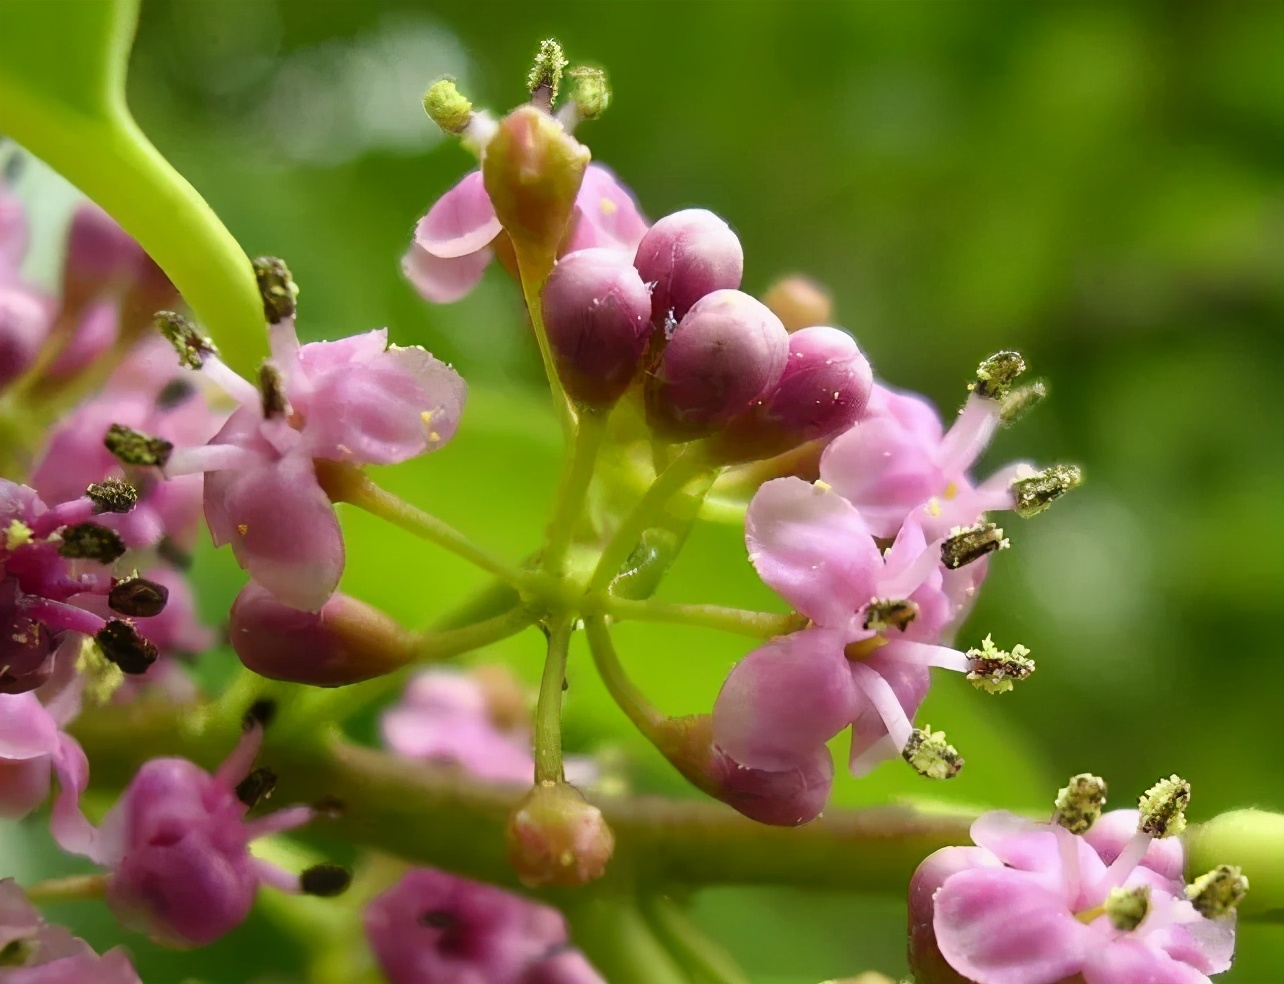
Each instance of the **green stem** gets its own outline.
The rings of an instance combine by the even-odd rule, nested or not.
[[[195,189],[171,166],[144,135],[124,105],[122,78],[119,95],[114,94],[100,119],[87,117],[64,105],[47,102],[25,87],[0,85],[0,131],[5,132],[68,179],[115,218],[140,244],[173,282],[204,327],[223,348],[226,361],[248,377],[266,349],[263,306],[252,267],[243,250]]]
[[[805,627],[807,619],[796,614],[783,614],[745,610],[715,605],[666,603],[649,600],[631,600],[598,594],[593,600],[601,606],[601,611],[614,619],[670,623],[715,629],[756,638],[770,638],[791,633]]]
[[[105,894],[107,878],[106,874],[92,874],[45,880],[24,888],[28,900],[37,905],[44,905],[72,901],[84,901],[102,899]]]
[[[549,628],[548,650],[542,675],[535,718],[534,745],[536,783],[564,782],[561,721],[562,701],[572,622],[569,618],[561,618]]]
[[[589,583],[589,591],[597,591],[606,588],[615,577],[639,541],[644,531],[657,522],[669,501],[697,477],[710,471],[710,466],[696,453],[689,451],[681,454],[659,475],[620,526],[606,546]]]
[[[572,441],[575,428],[575,417],[557,371],[543,318],[540,296],[549,272],[544,266],[551,266],[551,257],[548,264],[531,262],[530,258],[524,258],[523,251],[517,249],[516,254],[524,300],[539,349],[543,366],[550,388],[555,413],[567,442]],[[541,275],[534,274],[534,268],[540,268]]]
[[[318,461],[317,477],[332,501],[348,503],[392,524],[426,541],[438,545],[512,585],[525,585],[536,578],[530,572],[522,571],[474,543],[462,533],[443,521],[382,488],[361,471],[353,467]]]
[[[586,632],[594,664],[611,697],[643,735],[653,741],[666,718],[633,683],[620,662],[604,620],[599,616],[592,616],[586,619]]]
[[[565,910],[574,940],[600,973],[613,984],[697,984],[685,972],[647,922],[635,898],[627,893],[595,893],[589,898],[568,900]]]
[[[576,435],[556,496],[553,516],[548,528],[547,544],[543,557],[543,569],[558,578],[564,574],[567,556],[594,472],[600,449],[607,432],[608,413],[587,409],[579,414]]]
[[[658,895],[646,895],[640,899],[642,913],[659,938],[668,944],[668,949],[693,975],[697,984],[750,984],[749,979],[725,950],[701,931],[684,911],[670,898]]]

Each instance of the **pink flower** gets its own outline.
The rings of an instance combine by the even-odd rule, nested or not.
[[[66,769],[83,760],[83,753],[75,739],[62,731],[80,711],[81,682],[75,672],[75,651],[67,651],[58,658],[58,675],[38,691],[0,695],[0,817],[15,819],[22,818],[40,806],[49,794],[51,776],[56,768]]]
[[[588,975],[581,960],[578,976],[539,976],[563,970],[561,958],[567,944],[567,929],[560,912],[493,887],[429,868],[417,868],[409,870],[398,883],[374,899],[365,911],[365,933],[380,968],[391,984],[525,984],[532,981],[564,981],[568,984],[604,984],[600,975]]]
[[[46,923],[26,899],[20,887],[11,879],[0,880],[0,953],[4,954],[6,968],[1,975],[6,984],[126,984],[142,984],[125,951],[119,947],[99,956],[82,940],[73,936],[64,928]]]
[[[87,783],[87,768],[60,771],[62,817],[55,806],[54,837],[65,851],[86,856],[109,869],[107,901],[121,921],[173,946],[204,945],[227,933],[245,920],[260,883],[291,893],[306,889],[306,881],[252,856],[247,846],[257,838],[299,827],[314,818],[311,807],[295,806],[248,821],[245,816],[261,792],[249,774],[262,740],[262,727],[256,722],[213,776],[183,758],[158,758],[145,763],[97,829],[86,821],[75,802]]]
[[[1114,858],[1098,852],[1091,837],[1078,837],[1055,824],[1038,824],[999,810],[982,816],[971,827],[976,849],[948,848],[924,861],[911,887],[911,931],[914,968],[925,982],[955,980],[951,972],[979,984],[1056,984],[1073,978],[1091,984],[1133,984],[1144,981],[1196,984],[1229,967],[1234,947],[1234,915],[1213,919],[1202,915],[1188,900],[1180,875],[1180,847],[1176,839],[1157,842],[1136,831],[1136,810],[1102,816],[1111,841],[1117,828],[1133,823],[1129,849]]]
[[[418,223],[410,249],[402,260],[403,273],[426,300],[436,303],[450,303],[463,297],[475,287],[494,255],[491,245],[503,230],[483,184],[481,171],[472,171],[444,194]],[[647,229],[633,196],[606,167],[592,163],[586,170],[575,203],[570,229],[558,254],[562,255],[592,247],[612,248],[632,256]]]

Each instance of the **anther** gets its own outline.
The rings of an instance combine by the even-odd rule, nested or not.
[[[1029,385],[1013,389],[1002,399],[1000,407],[1000,418],[1004,424],[1011,424],[1021,419],[1046,398],[1048,393],[1046,384],[1040,380]]]
[[[62,529],[61,535],[62,541],[58,548],[58,553],[63,557],[70,559],[86,559],[108,564],[116,560],[126,552],[126,546],[115,531],[93,523],[82,523]]]
[[[277,774],[267,767],[261,767],[253,770],[235,787],[235,796],[246,806],[252,808],[262,801],[270,797],[275,789],[278,779]]]
[[[264,307],[265,317],[269,323],[274,325],[296,314],[298,289],[285,262],[279,258],[266,256],[254,258],[252,263]]]
[[[1150,907],[1150,894],[1151,890],[1149,885],[1140,885],[1132,888],[1115,888],[1110,891],[1104,904],[1105,913],[1115,929],[1124,932],[1135,930],[1145,919]]]
[[[156,396],[155,403],[157,409],[163,411],[171,410],[182,404],[196,394],[196,388],[186,378],[176,377],[165,384]]]
[[[1089,830],[1100,816],[1106,799],[1107,785],[1103,779],[1091,774],[1084,773],[1071,777],[1067,785],[1060,790],[1055,801],[1052,822],[1078,836]]]
[[[131,623],[118,619],[112,619],[93,637],[106,658],[128,675],[143,674],[157,659],[158,653],[156,646],[140,635]]]
[[[1077,465],[1058,465],[1051,466],[1031,476],[1017,479],[1011,483],[1011,490],[1014,497],[1014,511],[1023,518],[1032,518],[1045,510],[1055,501],[1070,491],[1080,486],[1083,481],[1082,471]]]
[[[1185,888],[1185,894],[1196,910],[1208,919],[1219,919],[1233,913],[1248,892],[1249,882],[1238,866],[1220,865],[1197,878]]]
[[[984,398],[1002,401],[1007,397],[1012,383],[1026,370],[1026,364],[1020,353],[1013,351],[1001,351],[984,360],[977,369],[975,381],[968,386],[969,390]]]
[[[942,562],[947,569],[954,570],[971,563],[989,554],[1010,547],[1010,541],[1004,537],[1004,531],[993,523],[980,522],[969,527],[959,527],[952,529],[949,537],[942,543],[941,552]]]
[[[578,66],[568,72],[573,82],[571,100],[574,104],[577,117],[582,120],[595,120],[610,106],[611,92],[605,72],[600,68],[585,66]]]
[[[264,419],[270,419],[284,415],[287,408],[287,402],[284,390],[284,381],[282,373],[275,365],[266,362],[260,367],[259,378],[262,411]]]
[[[137,488],[125,481],[108,477],[101,482],[91,484],[87,487],[85,495],[93,502],[98,513],[112,513],[121,514],[130,512],[138,502],[139,493]]]
[[[117,581],[112,587],[108,595],[108,604],[110,609],[122,615],[133,617],[154,617],[163,611],[168,601],[169,589],[163,585],[135,575],[135,576]]]
[[[918,604],[908,599],[879,599],[875,598],[866,607],[866,615],[862,626],[867,630],[882,632],[895,628],[903,632],[915,621],[920,613]]]
[[[269,698],[260,698],[252,703],[245,713],[242,719],[242,729],[247,731],[256,724],[266,729],[271,724],[275,717],[277,709],[277,705],[275,701]]]
[[[1186,826],[1185,810],[1190,801],[1190,784],[1174,774],[1152,786],[1139,800],[1140,817],[1138,827],[1139,832],[1161,839],[1181,834]]]
[[[944,732],[934,732],[928,727],[923,729],[914,729],[902,752],[902,756],[908,764],[924,777],[935,779],[949,779],[957,775],[964,765],[964,760],[958,751],[946,741]]]
[[[201,368],[206,357],[218,355],[218,349],[208,337],[201,335],[192,322],[178,313],[170,311],[159,311],[154,316],[154,325],[175,349],[181,365],[190,369],[197,370]]]
[[[527,79],[527,87],[531,94],[532,103],[546,110],[550,109],[556,101],[563,73],[568,63],[560,43],[553,38],[542,41]]]
[[[1010,652],[998,648],[993,642],[991,636],[987,635],[979,649],[974,648],[967,651],[968,663],[967,679],[976,687],[992,694],[1004,693],[1012,690],[1015,683],[1027,679],[1035,670],[1035,662],[1029,658],[1029,649],[1021,644],[1014,645]]]
[[[473,108],[471,102],[459,92],[454,78],[447,76],[434,83],[425,93],[423,97],[424,110],[437,126],[450,135],[458,135],[466,130],[473,118]]]
[[[104,445],[117,460],[126,465],[163,467],[168,460],[173,450],[173,444],[161,438],[148,435],[120,424],[111,424],[104,436]]]
[[[441,930],[447,930],[453,928],[458,922],[457,916],[448,910],[440,909],[426,911],[419,916],[417,921],[421,926]]]
[[[305,894],[321,897],[332,897],[343,893],[350,885],[352,878],[351,872],[342,866],[334,864],[318,864],[303,871],[300,875],[300,890]]]

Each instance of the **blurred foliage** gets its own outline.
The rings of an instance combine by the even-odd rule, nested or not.
[[[650,216],[697,204],[726,216],[746,245],[746,290],[761,291],[780,273],[805,272],[831,287],[839,321],[859,338],[883,379],[930,394],[949,415],[975,362],[998,347],[1021,348],[1054,397],[997,442],[988,460],[1081,461],[1090,484],[1042,518],[1009,526],[1014,549],[996,560],[981,603],[960,639],[1026,643],[1040,672],[1013,696],[987,699],[952,677],[939,680],[921,719],[947,729],[970,763],[956,782],[926,792],[970,803],[1040,810],[1066,774],[1089,769],[1106,775],[1121,806],[1161,775],[1177,770],[1194,784],[1193,820],[1242,804],[1284,809],[1284,662],[1277,637],[1284,586],[1284,410],[1279,391],[1284,360],[1284,5],[1276,3],[642,3],[145,0],[129,92],[138,121],[251,252],[286,256],[303,288],[301,330],[316,338],[382,325],[454,362],[475,387],[459,439],[440,454],[386,474],[389,486],[513,556],[535,544],[557,463],[516,289],[494,270],[476,294],[451,308],[428,308],[400,278],[397,265],[417,216],[472,163],[435,133],[417,104],[426,82],[449,71],[474,102],[500,111],[521,100],[525,65],[539,37],[558,35],[571,56],[606,66],[616,92],[611,111],[579,134],[633,188]],[[902,907],[883,900],[722,889],[697,900],[699,915],[762,982],[805,984],[871,967],[899,974]],[[363,516],[345,516],[352,558],[344,586],[414,624],[425,624],[480,582],[454,559],[426,552]],[[619,634],[623,658],[667,711],[703,711],[744,642],[704,632],[629,626]],[[701,528],[662,594],[676,600],[777,604],[751,576],[736,529]],[[202,982],[235,984],[291,966],[262,915],[196,961]],[[571,738],[584,744],[603,727],[628,735],[579,651],[571,665]],[[1250,926],[1228,982],[1251,984],[1284,978],[1284,933]],[[923,783],[896,762],[837,792],[843,804],[925,792]],[[241,579],[228,557],[206,552],[199,567],[211,616],[225,610]],[[130,938],[149,984],[176,982],[183,962]],[[106,919],[73,906],[64,913],[100,945],[114,938]],[[500,648],[529,679],[537,674],[535,644],[527,638]],[[673,774],[626,736],[647,781],[673,786]]]

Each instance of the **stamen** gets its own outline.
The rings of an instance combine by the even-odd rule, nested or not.
[[[973,466],[993,437],[1001,422],[999,405],[992,399],[984,398],[974,393],[968,397],[962,411],[943,438],[937,456],[937,463],[944,473],[953,475],[966,472]]]
[[[580,120],[595,120],[610,106],[611,92],[605,72],[599,68],[584,66],[577,66],[568,73],[575,84],[570,99]]]
[[[1085,773],[1072,776],[1067,785],[1059,791],[1055,801],[1052,822],[1073,834],[1079,835],[1088,831],[1100,816],[1106,799],[1107,785],[1102,778]]]
[[[275,717],[277,709],[276,702],[269,698],[262,698],[253,702],[244,715],[242,721],[242,729],[248,732],[258,726],[264,729],[270,726]]]
[[[171,380],[165,384],[156,397],[155,404],[157,409],[161,411],[170,411],[185,402],[196,394],[196,389],[188,379],[179,377]]]
[[[1000,410],[1000,419],[1005,424],[1013,424],[1025,416],[1047,397],[1048,393],[1046,384],[1041,380],[1026,386],[1012,389],[1006,397],[1001,401]]]
[[[559,42],[554,39],[548,39],[541,42],[540,47],[528,76],[527,87],[531,94],[531,100],[533,104],[547,111],[555,104],[564,70],[569,63]]]
[[[910,742],[914,729],[891,686],[877,671],[861,662],[854,661],[849,663],[852,672],[863,693],[870,702],[883,721],[889,736],[898,749],[904,749]]]
[[[1004,531],[993,523],[980,522],[969,527],[957,527],[951,530],[950,536],[941,545],[941,562],[947,569],[954,570],[971,563],[989,554],[1010,547],[1010,541],[1004,537]]]
[[[207,358],[218,355],[218,350],[211,339],[200,334],[192,322],[178,313],[170,311],[160,311],[155,314],[154,319],[155,326],[174,348],[178,356],[180,365],[197,371],[202,368]]]
[[[271,363],[264,363],[260,368],[259,379],[260,389],[262,396],[262,412],[265,419],[284,416],[287,409],[287,402],[284,390],[284,381],[281,371]]]
[[[127,549],[117,532],[93,523],[81,523],[64,529],[61,535],[62,541],[58,548],[58,553],[63,557],[70,559],[84,559],[93,560],[105,564],[111,563],[123,555]]]
[[[1139,801],[1140,817],[1138,827],[1139,833],[1162,839],[1181,834],[1186,826],[1185,810],[1190,801],[1190,784],[1173,774],[1167,779],[1161,780],[1148,790]]]
[[[319,864],[305,870],[300,874],[300,888],[306,894],[321,897],[333,897],[343,893],[350,885],[352,876],[349,870],[339,865],[331,864]]]
[[[473,117],[473,107],[470,101],[460,93],[453,77],[446,76],[433,84],[424,94],[423,105],[428,116],[448,135],[459,135],[467,129]]]
[[[1031,476],[1015,480],[1010,487],[1015,500],[1014,510],[1023,518],[1032,518],[1047,509],[1053,502],[1082,484],[1083,476],[1080,468],[1073,465],[1054,465]]]
[[[126,465],[163,467],[169,459],[174,447],[172,443],[163,439],[145,434],[120,424],[111,424],[104,436],[104,445],[116,459]]]
[[[259,455],[255,452],[237,445],[210,444],[193,447],[186,447],[176,450],[165,464],[164,473],[166,477],[172,478],[184,475],[223,470],[233,470],[249,466],[259,459]]]
[[[1123,932],[1132,932],[1145,920],[1150,908],[1150,886],[1145,884],[1130,888],[1111,888],[1104,904],[1104,911],[1114,928]]]
[[[921,775],[928,778],[943,780],[953,778],[963,767],[964,761],[959,752],[947,742],[944,732],[933,732],[928,726],[923,729],[915,729],[902,750],[902,757]]]
[[[121,514],[130,512],[138,502],[139,492],[137,488],[125,481],[113,478],[106,478],[102,482],[90,484],[87,488],[85,494],[94,504],[98,513],[102,512]]]
[[[1011,384],[1026,370],[1026,364],[1020,353],[1013,351],[1000,351],[983,361],[977,369],[976,381],[969,385],[969,389],[977,395],[983,398],[1002,401],[1008,394]]]
[[[891,628],[896,628],[903,632],[913,623],[920,613],[918,604],[908,599],[876,599],[868,604],[863,625],[865,629],[877,632],[884,632]]]
[[[265,767],[261,767],[250,772],[235,788],[235,793],[238,799],[246,806],[252,808],[265,799],[270,797],[276,786],[278,778],[275,772]]]
[[[1220,865],[1197,878],[1185,888],[1186,897],[1200,914],[1210,919],[1220,919],[1233,913],[1248,892],[1249,882],[1238,866]]]
[[[265,317],[270,324],[274,325],[295,315],[297,307],[298,288],[287,265],[278,257],[262,256],[254,259],[252,264],[264,306]]]
[[[993,642],[991,636],[987,635],[979,649],[969,649],[967,653],[969,670],[966,677],[976,687],[992,694],[1004,693],[1012,690],[1016,682],[1027,679],[1035,670],[1035,662],[1028,658],[1029,650],[1024,645],[1015,644],[1010,652],[999,649]]]
[[[153,617],[160,614],[167,604],[169,589],[164,585],[136,576],[117,581],[110,590],[108,597],[109,609],[123,615],[133,617]]]
[[[134,675],[145,673],[158,657],[158,651],[155,645],[140,635],[131,623],[118,619],[111,619],[93,636],[106,658],[119,667],[125,674]]]

